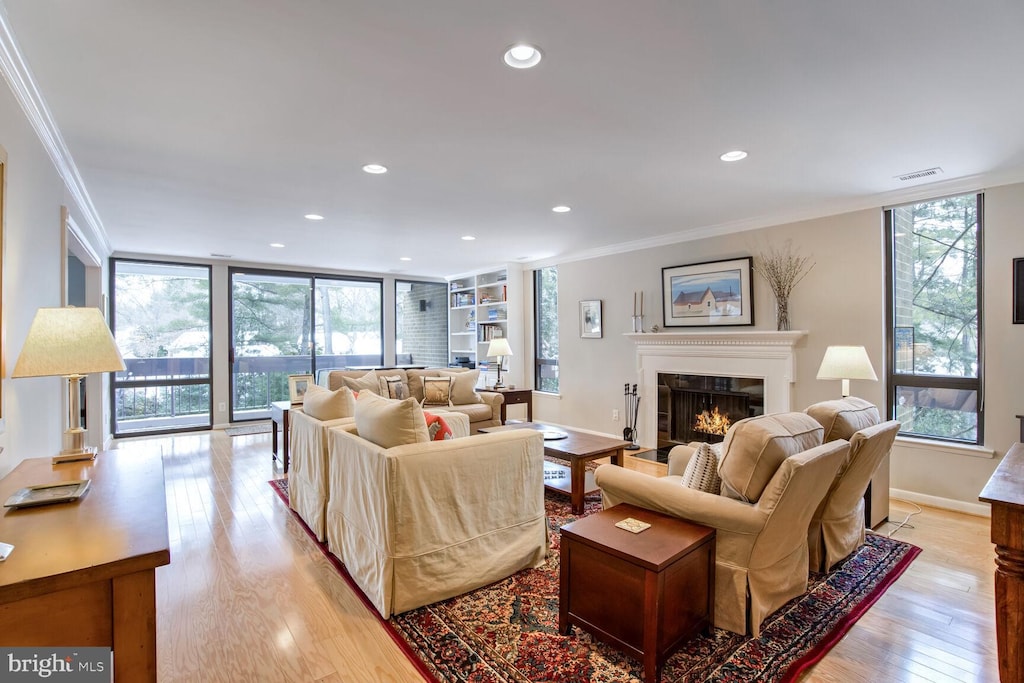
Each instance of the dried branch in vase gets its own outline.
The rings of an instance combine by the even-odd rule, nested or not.
[[[791,244],[788,240],[782,248],[770,247],[767,251],[760,254],[755,258],[753,268],[766,282],[772,290],[777,302],[777,330],[790,330],[788,302],[794,288],[813,268],[815,263],[810,262],[810,257],[797,255],[793,250]]]

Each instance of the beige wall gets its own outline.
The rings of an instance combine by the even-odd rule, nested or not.
[[[54,455],[60,450],[63,427],[63,387],[61,378],[39,378],[9,379],[37,307],[60,305],[61,263],[61,204],[68,204],[64,186],[48,156],[7,87],[0,89],[0,144],[7,152],[5,207],[5,248],[3,278],[3,320],[5,339],[5,368],[2,382],[4,430],[0,435],[0,446],[5,447],[0,457],[0,476],[5,474],[24,458]]]
[[[612,409],[623,409],[623,383],[637,381],[633,344],[622,335],[631,330],[632,293],[642,288],[645,293],[645,330],[661,322],[661,268],[751,255],[789,239],[799,253],[811,256],[816,265],[795,290],[790,307],[792,328],[809,332],[798,348],[793,406],[800,409],[814,402],[839,396],[839,381],[816,381],[817,368],[828,344],[865,345],[880,378],[884,370],[884,258],[881,208],[599,258],[559,264],[560,397],[538,396],[535,400],[535,418],[610,433],[621,433],[625,423],[612,421]],[[1024,340],[1024,326],[1010,325],[1010,268],[1012,256],[1024,256],[1024,235],[1019,218],[1024,212],[1024,185],[1011,185],[986,191],[985,257],[985,344],[988,372],[986,388],[986,445],[1000,456],[1017,439],[1018,427],[1014,415],[1024,413],[1024,370],[1016,360]],[[998,460],[939,449],[897,446],[892,459],[892,488],[973,505]],[[580,339],[578,329],[578,302],[583,299],[604,300],[604,339]],[[755,329],[775,329],[773,295],[761,279],[754,276]],[[884,382],[852,381],[852,393],[884,406]],[[643,396],[640,410],[652,410],[651,397]]]

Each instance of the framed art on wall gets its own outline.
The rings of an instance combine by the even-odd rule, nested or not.
[[[662,280],[664,327],[753,325],[752,257],[741,258],[662,268]]]
[[[580,334],[581,338],[602,338],[602,300],[585,300],[580,302]]]
[[[305,394],[309,385],[314,383],[313,375],[309,374],[300,374],[298,375],[289,375],[288,379],[289,385],[289,392],[290,402],[294,405],[303,403]]]

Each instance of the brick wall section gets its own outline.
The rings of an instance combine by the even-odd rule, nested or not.
[[[432,283],[412,282],[409,293],[397,292],[396,305],[396,325],[402,342],[400,354],[412,354],[412,363],[431,367],[447,367],[448,360],[447,283]],[[427,302],[425,311],[420,310],[420,300]]]

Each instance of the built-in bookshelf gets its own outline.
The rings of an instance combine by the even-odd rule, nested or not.
[[[507,337],[514,354],[525,354],[522,342],[522,282],[521,267],[515,264],[503,268],[449,279],[449,356],[451,365],[472,364],[482,370],[480,386],[493,386],[497,373],[496,358],[487,358],[486,353],[491,340],[498,337]],[[521,381],[522,371],[513,373],[512,368],[520,365],[513,356],[505,359],[502,376],[505,383]],[[510,281],[509,273],[515,274]]]

